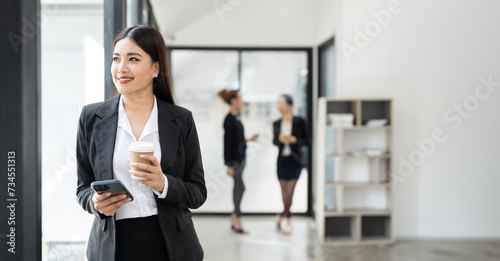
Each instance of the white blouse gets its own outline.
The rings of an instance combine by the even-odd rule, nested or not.
[[[155,149],[154,155],[160,163],[161,159],[161,149],[159,141],[158,122],[158,110],[156,97],[154,97],[154,105],[149,118],[138,141],[133,133],[123,105],[122,95],[119,102],[118,117],[118,124],[113,159],[113,174],[114,178],[120,180],[130,192],[133,196],[134,200],[123,205],[120,208],[115,214],[116,220],[141,217],[146,217],[159,214],[155,199],[155,194],[160,198],[165,198],[168,190],[168,180],[165,176],[165,184],[163,192],[155,191],[150,187],[132,179],[129,172],[130,168],[129,150],[128,148],[132,143],[137,141],[154,143]]]
[[[286,135],[292,135],[292,124],[290,123],[284,123],[282,119],[282,121],[280,133]],[[290,146],[291,145],[285,145],[282,152],[282,156],[287,157],[285,156],[290,156],[292,153]]]

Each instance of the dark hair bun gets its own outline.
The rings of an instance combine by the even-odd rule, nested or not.
[[[238,90],[229,90],[223,89],[217,94],[228,104],[230,104],[232,99],[236,97],[237,97]]]

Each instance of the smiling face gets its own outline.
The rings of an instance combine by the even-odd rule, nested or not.
[[[111,72],[113,77],[113,81],[117,89],[120,94],[128,94],[146,91],[152,91],[154,76],[159,73],[159,63],[157,62],[153,63],[149,54],[144,51],[133,41],[129,38],[124,38],[116,43],[113,53],[113,60],[111,68]]]

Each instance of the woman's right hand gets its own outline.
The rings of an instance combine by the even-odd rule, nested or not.
[[[107,192],[100,195],[96,193],[93,194],[92,201],[94,202],[94,206],[100,213],[105,215],[107,216],[111,216],[116,213],[119,208],[126,203],[130,202],[132,200],[129,198],[125,196],[127,195],[119,195],[111,196],[111,193]]]

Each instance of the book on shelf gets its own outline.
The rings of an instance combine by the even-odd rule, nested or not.
[[[349,113],[329,113],[327,116],[327,125],[333,127],[353,127],[354,117],[354,115]]]
[[[365,125],[368,127],[382,127],[386,125],[387,125],[388,121],[387,119],[370,119],[372,120],[368,120]]]

